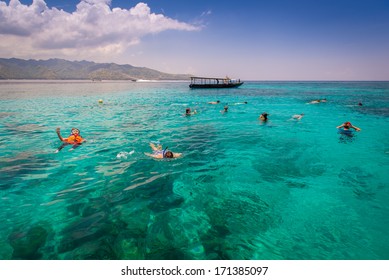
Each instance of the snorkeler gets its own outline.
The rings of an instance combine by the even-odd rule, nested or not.
[[[241,105],[248,104],[248,102],[246,101],[242,102],[238,102],[230,104],[230,106]]]
[[[150,143],[150,146],[153,151],[153,154],[145,153],[145,155],[158,159],[169,158],[177,158],[181,156],[183,154],[181,153],[173,153],[172,151],[168,150],[168,147],[167,147],[163,150],[162,151],[162,147],[159,143],[157,146],[153,143]]]
[[[323,103],[327,102],[327,99],[325,98],[323,99],[319,99],[313,100],[309,102],[308,103],[308,104],[312,104]]]
[[[221,102],[218,100],[217,101],[213,101],[207,103],[209,104],[218,104]]]
[[[228,111],[228,105],[225,105],[223,110],[219,112],[223,113],[227,113]]]
[[[304,113],[300,113],[302,114],[297,114],[292,116],[292,119],[300,120],[302,117],[303,119]]]
[[[351,129],[349,128],[351,128],[357,131],[360,131],[361,129],[355,126],[354,126],[349,122],[344,122],[346,123],[341,124],[343,125],[337,126],[338,129],[343,128],[343,130],[347,131]]]
[[[193,115],[198,113],[197,112],[195,109],[192,113],[190,108],[186,108],[186,111],[184,115],[187,116]]]
[[[60,133],[60,129],[59,126],[56,130],[56,131],[58,138],[64,143],[55,151],[58,152],[68,145],[73,145],[72,148],[73,149],[77,148],[80,145],[84,142],[86,142],[86,140],[82,138],[80,134],[80,130],[76,128],[72,128],[71,131],[71,136],[70,134],[68,138],[63,138]]]
[[[264,122],[266,122],[268,120],[268,116],[269,114],[265,112],[263,113],[259,116],[259,119]]]

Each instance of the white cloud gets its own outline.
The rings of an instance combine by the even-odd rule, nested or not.
[[[96,55],[118,54],[123,52],[131,45],[138,44],[145,35],[158,33],[168,30],[195,31],[201,27],[172,19],[160,14],[152,13],[147,4],[141,2],[129,9],[116,8],[110,9],[111,0],[82,0],[77,6],[76,11],[70,13],[54,8],[48,8],[44,0],[33,0],[31,5],[21,4],[19,0],[10,0],[9,5],[4,1],[0,1],[0,57],[7,57],[13,56],[20,57],[41,57],[64,57],[78,54],[77,58],[82,57]]]
[[[201,15],[201,17],[203,17],[208,16],[212,14],[212,11],[210,10],[206,10],[208,11],[204,11]]]

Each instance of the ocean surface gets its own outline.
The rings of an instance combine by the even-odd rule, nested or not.
[[[238,89],[189,89],[187,82],[172,82],[0,81],[0,259],[121,259],[191,259],[210,260],[221,259],[330,260],[389,259],[389,82],[247,82]],[[87,142],[74,150],[66,147],[58,153],[54,152],[61,144],[55,131],[59,126],[63,137],[67,137],[72,127],[77,127]],[[181,158],[160,160],[149,157],[151,140],[182,154]],[[348,120],[362,130],[349,136],[340,134],[335,127]],[[257,119],[262,112],[270,113],[268,122],[264,123]],[[327,103],[307,104],[310,100],[327,98]],[[187,107],[197,111],[197,115],[183,116]],[[305,116],[299,121],[290,118],[301,113]],[[225,104],[229,104],[228,113],[221,113]],[[217,105],[207,104],[220,99]],[[246,100],[247,104],[232,105]]]

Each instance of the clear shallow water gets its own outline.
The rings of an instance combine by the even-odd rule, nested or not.
[[[389,259],[389,253],[389,183],[388,167],[389,163],[389,83],[370,82],[348,83],[247,82],[238,89],[214,90],[190,90],[187,83],[65,82],[20,82],[0,81],[0,90],[0,259]],[[65,148],[59,153],[53,153],[60,144],[55,132],[55,127],[61,127],[63,136],[67,136],[72,127],[78,127],[88,142],[74,151]],[[183,152],[183,158],[168,161],[151,159],[143,153],[150,152],[149,143],[158,140],[175,152]],[[352,137],[340,136],[335,127],[348,120],[363,130]],[[230,106],[227,114],[220,113],[224,104],[247,101],[247,105]],[[262,124],[257,118],[264,110],[270,114],[268,124]],[[200,112],[190,117],[183,116],[186,106]],[[328,103],[307,104],[311,99],[328,98]],[[305,113],[301,121],[290,120],[291,115]],[[206,104],[214,100],[221,100],[219,105]],[[363,107],[354,106],[362,101]]]

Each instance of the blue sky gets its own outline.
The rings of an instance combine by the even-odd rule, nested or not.
[[[307,1],[265,0],[216,1],[196,0],[156,0],[143,2],[128,0],[104,0],[64,1],[46,0],[0,1],[0,57],[10,57],[44,59],[55,57],[73,60],[86,60],[143,66],[170,73],[186,73],[205,76],[226,76],[250,80],[389,80],[389,0],[326,0]]]

